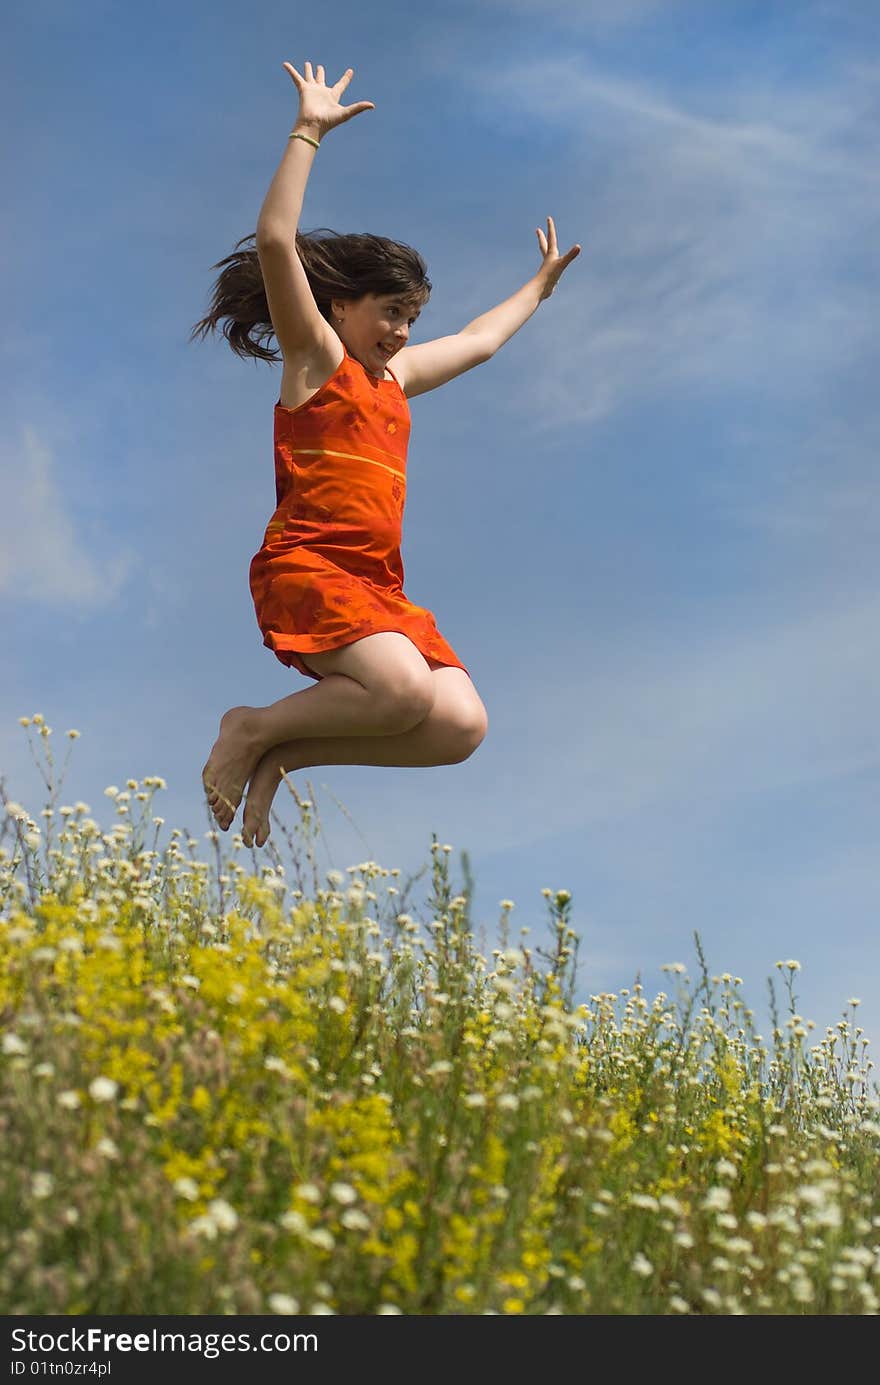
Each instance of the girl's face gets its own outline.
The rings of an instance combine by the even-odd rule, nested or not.
[[[331,306],[333,325],[347,349],[360,361],[369,372],[379,378],[384,378],[386,363],[407,343],[410,329],[419,315],[419,309],[400,296],[368,294],[354,301],[334,300]]]

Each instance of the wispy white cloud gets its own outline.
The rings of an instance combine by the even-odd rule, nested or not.
[[[483,74],[475,114],[489,124],[512,117],[558,129],[566,166],[557,204],[563,250],[576,238],[584,249],[550,302],[529,325],[530,389],[522,404],[539,428],[596,421],[626,403],[689,390],[733,392],[758,385],[789,401],[860,360],[877,344],[876,314],[864,283],[872,271],[880,194],[874,151],[877,133],[876,64],[853,62],[819,87],[732,82],[720,90],[672,96],[652,82],[618,77],[575,55],[506,65]]]
[[[624,29],[641,23],[662,12],[667,18],[674,12],[693,6],[693,0],[590,0],[589,4],[581,0],[540,0],[540,7],[536,6],[535,0],[480,0],[480,7],[488,10],[525,15],[533,19],[538,15],[543,22],[552,19],[578,30]]]
[[[36,601],[57,605],[93,608],[104,606],[117,595],[133,565],[132,556],[122,553],[96,561],[75,521],[58,480],[54,456],[35,428],[24,424],[19,446],[8,440],[0,454],[0,482],[3,497],[0,509],[0,594],[22,601]]]

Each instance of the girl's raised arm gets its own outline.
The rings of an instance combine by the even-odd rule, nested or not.
[[[559,254],[556,230],[553,218],[548,216],[548,235],[536,227],[543,262],[537,273],[512,296],[472,321],[457,333],[401,349],[396,358],[397,373],[408,397],[432,390],[479,364],[487,362],[536,310],[541,302],[552,294],[561,275],[580,252],[581,247],[576,243],[564,256]]]
[[[325,338],[327,323],[317,307],[296,248],[296,236],[310,169],[323,134],[368,109],[374,109],[373,103],[365,101],[346,107],[339,100],[351,80],[353,69],[349,68],[332,88],[325,85],[323,66],[318,65],[314,76],[311,63],[306,62],[303,76],[287,62],[283,63],[299,91],[299,111],[291,136],[263,203],[256,226],[256,245],[273,327],[284,358],[305,354]]]

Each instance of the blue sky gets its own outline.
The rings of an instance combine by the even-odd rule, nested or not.
[[[867,1034],[880,1035],[878,916],[880,523],[877,272],[880,16],[874,4],[555,0],[311,5],[158,2],[148,7],[35,0],[8,20],[6,188],[11,188],[2,390],[0,581],[6,675],[0,683],[0,767],[11,795],[34,811],[44,802],[18,716],[43,712],[60,758],[66,728],[81,730],[62,801],[84,800],[110,826],[106,785],[158,773],[169,785],[156,803],[167,824],[209,830],[199,777],[223,710],[312,686],[261,646],[246,576],[274,503],[272,416],[280,369],[238,360],[223,341],[189,344],[189,328],[205,311],[215,263],[252,229],[296,112],[296,92],[281,63],[323,62],[330,80],[355,67],[347,97],[377,106],[327,137],[315,162],[301,225],[389,234],[422,250],[435,288],[413,340],[452,333],[520,287],[539,265],[535,227],[554,215],[562,248],[583,247],[553,296],[491,362],[414,401],[403,553],[408,595],[429,609],[468,667],[489,712],[489,737],[466,764],[432,769],[322,768],[307,772],[319,795],[327,868],[373,859],[409,872],[428,860],[432,832],[471,855],[478,918],[491,932],[502,897],[517,902],[511,924],[543,930],[542,886],[571,889],[582,946],[581,994],[621,988],[639,972],[650,994],[667,985],[663,962],[695,963],[691,933],[700,930],[712,970],[738,973],[757,1012],[776,959],[798,958],[800,1011],[824,1028],[855,994]]]

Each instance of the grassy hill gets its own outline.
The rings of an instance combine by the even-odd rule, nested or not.
[[[61,804],[44,719],[28,720],[46,757],[50,805],[34,816],[0,790],[0,1304],[3,1314],[742,1314],[875,1314],[880,1270],[880,1114],[854,1006],[818,1039],[796,1009],[796,962],[780,963],[770,1035],[758,1035],[738,977],[709,975],[697,938],[697,978],[670,966],[670,990],[649,998],[640,985],[575,1001],[576,940],[567,891],[548,892],[544,945],[511,944],[508,901],[502,905],[497,948],[477,947],[467,891],[450,880],[450,847],[431,843],[431,905],[422,919],[404,911],[398,872],[368,861],[320,878],[314,861],[315,806],[296,792],[300,823],[268,860],[216,839],[212,864],[178,828],[159,851],[161,820],[152,816],[157,777],[107,792],[117,821],[103,830],[85,803]]]

